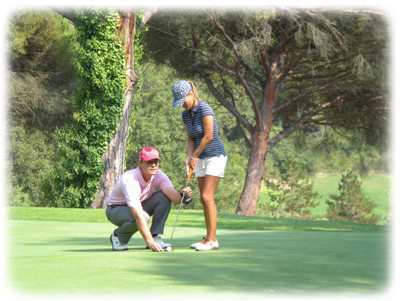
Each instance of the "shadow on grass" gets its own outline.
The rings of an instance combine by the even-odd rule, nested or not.
[[[388,237],[387,233],[294,231],[253,231],[249,230],[219,231],[220,251],[199,252],[189,249],[190,244],[199,239],[198,232],[181,227],[179,233],[191,233],[191,235],[174,237],[174,252],[157,254],[145,249],[143,240],[132,241],[128,251],[120,252],[112,251],[108,237],[77,237],[69,236],[48,238],[34,245],[53,245],[66,254],[80,254],[93,260],[107,260],[115,263],[116,273],[121,273],[133,279],[157,279],[158,283],[154,285],[150,280],[148,285],[133,288],[139,293],[147,293],[150,287],[158,293],[169,294],[179,293],[178,288],[185,288],[219,292],[270,293],[329,293],[333,292],[374,293],[385,286],[387,278],[388,262]],[[173,289],[167,288],[167,284]]]
[[[64,244],[73,245],[97,245],[101,246],[110,245],[110,240],[106,237],[63,237],[65,238],[55,239],[43,240],[34,242],[26,243],[24,244],[33,245],[47,245],[51,244],[58,245],[66,245]]]
[[[106,252],[115,252],[110,248],[97,248],[95,249],[77,249],[63,250],[61,251],[70,252],[84,253],[87,252],[91,253]]]
[[[150,256],[145,258],[152,263],[142,270],[135,268],[131,272],[148,275],[153,273],[184,286],[207,286],[222,292],[236,292],[241,291],[259,293],[278,292],[293,293],[304,292],[308,293],[329,292],[375,292],[385,286],[387,277],[387,245],[384,235],[379,234],[351,233],[280,232],[243,232],[239,234],[227,234],[219,236],[221,250],[209,252],[184,251],[174,252],[165,256]],[[188,239],[177,239],[174,244],[177,251],[181,248],[187,249]]]
[[[386,232],[388,229],[388,225],[361,224],[359,223],[321,220],[302,220],[278,218],[274,218],[251,216],[240,216],[233,214],[222,214],[224,213],[218,215],[218,229],[235,229],[258,230],[287,230],[310,231],[334,231],[353,232],[357,231],[370,232]],[[186,227],[194,227],[198,228],[205,227],[203,213],[201,212],[195,212],[187,210],[182,212],[179,219],[179,225]],[[167,222],[167,226],[172,226],[176,216],[177,211],[171,210],[171,214]]]
[[[383,232],[325,231],[262,231],[238,230],[236,231],[219,231],[219,239],[221,250],[209,252],[198,252],[189,249],[190,244],[198,240],[198,236],[175,237],[173,246],[175,251],[163,254],[155,254],[144,248],[144,242],[133,241],[128,251],[120,252],[112,251],[108,237],[65,237],[61,239],[47,240],[43,244],[53,243],[58,245],[83,246],[62,251],[77,253],[107,253],[114,252],[116,257],[123,253],[137,253],[142,263],[129,270],[124,267],[120,268],[131,273],[135,277],[158,277],[166,279],[166,283],[174,283],[181,287],[205,287],[222,292],[238,292],[269,293],[273,292],[294,293],[321,293],[340,292],[373,293],[384,287],[387,281],[388,261],[388,234]],[[169,289],[159,293],[174,294]],[[181,226],[180,232],[184,233],[185,229]],[[138,288],[145,292],[148,288]]]

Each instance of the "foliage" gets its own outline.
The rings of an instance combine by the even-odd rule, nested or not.
[[[168,64],[186,76],[200,75],[207,84],[210,91],[222,105],[226,106],[244,129],[253,132],[258,111],[263,109],[266,79],[278,75],[274,73],[284,72],[278,80],[277,103],[274,107],[274,121],[282,126],[285,138],[289,129],[294,129],[300,124],[324,124],[336,127],[360,128],[368,128],[370,137],[376,131],[385,132],[385,126],[387,86],[386,78],[387,62],[387,22],[379,13],[355,11],[299,10],[294,9],[242,10],[215,11],[211,9],[205,9],[194,12],[182,10],[173,12],[161,9],[151,20],[144,41],[147,50],[146,55],[155,59],[157,63]],[[267,67],[276,60],[276,70],[269,72]],[[252,106],[251,93],[258,108]],[[377,117],[381,122],[372,126]],[[244,83],[248,83],[249,89],[247,92]],[[275,145],[278,141],[269,141]],[[335,103],[331,100],[340,98]],[[274,140],[282,139],[280,135]],[[249,113],[248,108],[255,110]]]
[[[111,46],[104,51],[105,44],[98,39],[107,39],[108,34],[110,44],[120,49],[114,29],[108,31],[105,20],[96,28],[96,20],[87,25],[88,30],[80,37],[81,46],[77,45],[76,31],[70,22],[49,10],[19,12],[12,16],[9,29],[8,52],[9,56],[10,142],[9,171],[11,203],[15,205],[45,206],[49,204],[59,206],[83,206],[92,191],[97,187],[97,175],[102,172],[100,144],[106,145],[106,131],[112,132],[112,124],[119,119],[120,113],[106,98],[96,99],[102,94],[119,94],[114,88],[106,89],[110,83],[107,72],[117,74],[116,70],[109,66],[97,69],[101,62],[118,65],[120,54],[114,55]],[[202,78],[196,77],[193,68],[206,66],[207,72],[213,72],[206,58],[196,53],[197,65],[186,61],[191,57],[194,45],[189,44],[184,47],[166,47],[180,32],[179,42],[196,35],[213,24],[201,14],[196,15],[193,28],[186,26],[187,19],[176,13],[178,27],[172,36],[160,37],[157,48],[150,48],[146,27],[138,27],[134,44],[135,68],[141,75],[131,117],[131,135],[127,147],[127,168],[135,167],[134,154],[142,146],[149,144],[159,145],[164,157],[161,168],[166,171],[177,188],[183,186],[184,178],[185,136],[179,110],[170,109],[171,86],[185,74],[196,80],[202,97],[210,103],[217,115],[221,135],[228,153],[228,162],[225,178],[220,182],[216,197],[217,206],[221,211],[231,212],[236,205],[244,179],[249,151],[247,147],[250,137],[245,128],[208,90],[208,85]],[[367,146],[360,135],[354,131],[334,131],[324,125],[307,125],[273,147],[267,157],[268,175],[277,177],[284,172],[288,162],[298,157],[309,175],[317,172],[340,173],[345,168],[354,166],[357,171],[367,174],[373,171],[387,172],[387,162],[378,145],[384,145],[385,135],[378,135],[373,126],[385,127],[386,123],[373,119],[369,127]],[[354,58],[353,73],[359,75],[369,92],[355,95],[358,100],[355,106],[356,112],[345,109],[338,111],[348,120],[367,118],[369,113],[362,101],[371,97],[371,89],[385,91],[387,59],[384,54],[387,34],[381,19],[372,14],[358,20],[351,28],[356,31],[357,26],[363,27],[369,35],[359,31],[352,48],[360,50],[366,42],[371,48],[381,44],[382,50],[375,60],[358,55]],[[236,85],[237,81],[216,71],[212,77],[219,90],[250,123],[254,125],[254,114],[242,88]],[[239,49],[249,65],[254,67],[257,61],[249,55],[262,40],[271,41],[272,28],[262,17],[257,26],[258,33],[265,33],[257,40],[249,39],[239,43]],[[280,84],[278,93],[280,102],[291,98],[313,84],[312,80],[304,81],[305,85],[294,85],[298,77],[294,76]],[[271,139],[288,128],[293,121],[289,110],[275,120]],[[227,62],[224,58],[226,49],[221,49],[222,41],[208,36],[202,43],[212,42],[214,63]],[[176,73],[159,66],[155,67],[147,58],[157,52],[161,56],[156,60],[170,63],[182,73]],[[321,48],[324,33],[319,26],[305,25],[302,30],[309,30],[308,36],[314,32],[316,42]],[[312,47],[295,71],[303,70],[305,77],[308,64],[316,54]],[[88,89],[96,85],[102,86],[89,102],[83,100]],[[57,132],[59,141],[57,156],[55,152],[54,130],[66,124],[70,126]],[[72,94],[80,80],[84,86],[71,102]],[[201,208],[197,190],[195,199],[190,208]],[[293,117],[299,115],[305,106],[296,106]],[[140,96],[142,79],[146,80],[144,96]],[[307,48],[299,33],[298,38],[303,50]],[[344,28],[354,21],[347,19],[347,23],[337,22]],[[317,103],[326,95],[321,95],[310,100]],[[143,37],[147,41],[146,54],[141,42]],[[60,201],[63,192],[71,201]],[[122,74],[115,75],[115,83],[122,79]],[[325,55],[333,52],[331,48],[321,52]],[[196,180],[192,179],[191,186],[197,189]],[[93,74],[94,80],[92,85],[87,82]],[[381,32],[379,43],[375,32]],[[154,33],[154,22],[151,29],[150,38]],[[344,13],[338,17],[348,18],[348,14]],[[163,27],[160,31],[167,31],[171,27]],[[381,111],[385,109],[384,102],[381,102]],[[275,17],[276,12],[264,16]],[[377,24],[371,32],[370,24]],[[317,68],[312,78],[317,78]],[[83,35],[87,38],[88,43],[83,41]],[[77,113],[81,108],[86,113]],[[169,26],[177,25],[174,20]],[[254,86],[255,96],[259,93]],[[109,127],[103,124],[107,119]],[[79,80],[76,70],[80,70]],[[140,11],[137,20],[140,24]],[[350,92],[353,86],[347,85]],[[154,129],[155,121],[159,127]],[[73,108],[76,112],[72,119]],[[171,61],[175,54],[177,59]]]
[[[68,207],[85,207],[92,201],[104,168],[102,160],[102,156],[113,134],[117,128],[122,114],[123,97],[125,88],[124,57],[123,43],[116,36],[119,17],[117,13],[110,11],[95,10],[85,12],[77,11],[75,24],[78,35],[79,49],[79,58],[75,66],[80,79],[80,86],[74,99],[76,110],[73,115],[73,122],[68,126],[57,131],[57,135],[60,142],[58,149],[58,156],[63,159],[56,166],[54,174],[49,177],[47,184],[47,190],[51,194],[53,205]]]
[[[281,141],[300,129],[310,125],[319,125],[363,131],[381,143],[385,136],[387,108],[387,87],[385,72],[387,68],[387,24],[379,13],[355,11],[337,12],[309,9],[233,10],[221,11],[210,9],[203,9],[195,12],[183,11],[173,12],[161,11],[151,19],[149,31],[145,39],[149,55],[159,63],[171,65],[182,74],[201,77],[214,97],[232,114],[252,143],[245,183],[238,208],[239,214],[253,214],[256,206],[259,184],[262,180],[266,153]],[[269,137],[272,125],[282,127],[281,132],[273,137]],[[268,149],[263,141],[268,140]]]
[[[331,194],[330,199],[326,201],[328,207],[326,216],[329,220],[346,221],[376,224],[379,218],[372,212],[376,206],[374,202],[366,198],[363,193],[361,188],[362,182],[361,180],[353,171],[349,170],[342,175],[339,187],[340,195],[335,195]]]
[[[9,29],[8,53],[9,59],[9,77],[10,87],[9,92],[11,121],[11,125],[22,124],[29,128],[34,127],[50,135],[56,128],[68,122],[72,108],[69,101],[77,84],[76,74],[71,62],[76,58],[76,45],[74,28],[65,19],[53,12],[45,10],[41,11],[26,11],[19,12],[12,16]]]
[[[11,127],[9,162],[10,176],[9,185],[10,191],[9,196],[11,205],[17,205],[44,206],[46,203],[46,195],[43,195],[41,187],[44,176],[51,171],[52,163],[54,159],[54,147],[49,138],[37,129],[28,130],[21,126]]]
[[[315,175],[319,173],[330,174],[340,174],[350,168],[352,168],[363,176],[379,173],[380,174],[388,173],[389,169],[387,159],[387,150],[382,150],[377,146],[366,143],[361,133],[353,131],[338,131],[328,127],[320,126],[308,126],[294,133],[287,138],[283,140],[270,151],[267,156],[268,161],[267,166],[266,175],[271,176],[279,176],[284,170],[284,166],[294,158],[298,158],[302,169],[306,171],[308,175]],[[272,130],[272,137],[277,133],[281,131],[281,127],[275,126]]]
[[[314,156],[310,153],[312,152],[313,136],[305,134],[300,130],[289,137],[283,140],[270,151],[267,156],[271,157],[270,164],[267,169],[266,174],[272,176],[278,177],[281,175],[288,175],[289,173],[288,169],[293,169],[292,162],[296,162],[296,167],[308,175],[314,174],[316,164]],[[282,127],[274,126],[272,130],[272,135],[281,131]]]
[[[284,164],[280,179],[266,179],[265,182],[270,197],[270,201],[264,204],[261,209],[268,213],[273,217],[287,217],[299,219],[312,219],[310,208],[314,208],[318,205],[315,199],[320,195],[313,190],[313,182],[307,177],[307,173],[302,167],[302,160],[298,158],[294,158],[291,160]]]
[[[16,181],[12,176],[8,184],[8,195],[9,203],[7,203],[11,206],[20,207],[27,207],[34,206],[28,193],[24,192],[23,189],[25,189],[18,184],[14,184],[17,182]]]

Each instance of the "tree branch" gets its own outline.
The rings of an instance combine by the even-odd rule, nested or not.
[[[275,115],[279,113],[285,109],[298,101],[303,98],[310,95],[324,90],[338,83],[339,82],[344,81],[352,77],[349,73],[348,75],[345,76],[324,84],[324,85],[305,91],[292,99],[274,109],[273,114]]]
[[[233,52],[237,60],[237,67],[235,71],[236,74],[238,78],[245,90],[251,101],[255,115],[256,119],[256,124],[260,125],[262,124],[262,120],[260,110],[257,104],[255,97],[250,88],[247,82],[244,78],[240,73],[241,58],[239,53],[237,52],[236,45],[234,42],[226,32],[224,28],[212,14],[208,13],[207,13],[212,21],[213,21],[217,28],[222,34],[230,45]]]
[[[199,69],[197,69],[197,71],[202,78],[203,78],[207,85],[209,90],[218,100],[221,104],[231,112],[240,124],[247,130],[251,133],[253,133],[254,129],[254,128],[240,112],[221,95],[213,83],[211,79],[203,70]]]
[[[315,107],[312,111],[308,111],[307,113],[303,114],[301,118],[296,122],[294,123],[289,127],[278,134],[268,142],[268,146],[270,150],[271,149],[278,143],[283,139],[289,136],[296,131],[311,121],[312,121],[312,117],[313,117],[319,114],[323,111],[332,108],[343,100],[342,96],[337,96],[336,99],[330,102],[325,103]]]

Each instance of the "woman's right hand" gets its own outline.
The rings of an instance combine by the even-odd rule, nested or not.
[[[193,174],[195,170],[195,166],[193,167],[192,168],[191,163],[187,163],[185,164],[186,168],[186,174],[189,175],[189,174],[191,175]]]
[[[190,159],[191,158],[187,158],[185,162],[186,172],[186,173],[188,176],[191,170]]]
[[[193,169],[191,170],[194,171],[198,161],[198,158],[197,157],[193,157],[193,155],[190,159],[189,164],[189,169]]]

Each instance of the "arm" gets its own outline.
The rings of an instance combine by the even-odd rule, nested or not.
[[[187,126],[185,125],[187,137],[187,158],[185,163],[186,165],[186,171],[188,175],[189,173],[190,160],[194,151],[195,143],[192,137],[189,135]]]
[[[178,204],[179,204],[181,200],[181,196],[179,192],[178,193],[174,187],[167,187],[169,188],[162,189],[162,191],[173,203]],[[190,187],[186,187],[188,188],[183,189],[183,191],[185,194],[185,196],[191,197],[192,193],[192,191]]]
[[[158,252],[163,252],[163,250],[154,240],[152,236],[148,227],[148,225],[143,214],[143,211],[133,207],[129,207],[133,215],[136,222],[138,228],[148,247],[152,250]]]
[[[199,156],[207,146],[213,138],[213,134],[214,118],[212,115],[208,115],[203,117],[204,135],[202,139],[198,148],[192,154],[190,161],[190,165],[194,168],[197,162],[197,160]]]

